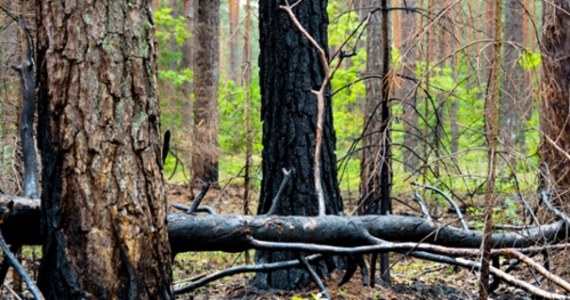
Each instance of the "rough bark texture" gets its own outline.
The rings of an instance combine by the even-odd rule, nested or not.
[[[504,38],[506,42],[513,42],[506,45],[503,53],[505,74],[501,98],[501,127],[502,149],[505,158],[509,166],[516,167],[516,142],[524,139],[524,128],[525,120],[522,112],[528,109],[523,104],[531,104],[524,100],[529,94],[526,88],[529,83],[526,79],[525,72],[518,62],[521,50],[513,44],[523,44],[523,22],[526,17],[524,8],[519,0],[507,0],[505,8],[505,15]]]
[[[171,258],[166,225],[166,201],[161,170],[159,105],[156,90],[156,70],[153,20],[150,1],[100,1],[95,2],[39,1],[38,56],[39,132],[43,163],[42,226],[45,238],[38,282],[47,299],[171,299]]]
[[[228,215],[191,215],[169,214],[168,219],[169,240],[174,254],[186,252],[205,251],[215,251],[238,252],[253,248],[249,238],[265,241],[278,241],[286,243],[301,243],[348,247],[371,245],[370,235],[391,242],[412,243],[412,247],[418,242],[458,248],[480,248],[483,235],[480,231],[458,229],[448,224],[440,224],[417,217],[393,215],[384,216],[374,215],[342,217],[336,216],[307,217],[299,216],[250,216]],[[40,207],[39,202],[31,199],[0,195],[0,219],[2,223],[2,232],[9,243],[20,243],[26,245],[35,245],[41,242],[38,218]],[[527,247],[535,245],[542,245],[546,242],[556,242],[567,241],[569,227],[561,221],[527,229],[523,231],[495,233],[491,236],[492,248],[517,247]]]
[[[376,12],[371,17],[367,29],[367,62],[366,73],[370,76],[377,76],[382,79],[375,78],[366,81],[366,97],[363,108],[364,116],[363,124],[364,128],[362,142],[361,173],[361,182],[360,191],[362,202],[359,206],[359,213],[378,213],[385,214],[391,209],[389,203],[382,203],[389,199],[391,175],[389,165],[390,156],[388,122],[389,118],[388,97],[388,78],[389,58],[388,21],[384,19],[387,14]],[[370,2],[371,8],[386,7],[386,0],[375,0]]]
[[[283,177],[282,169],[294,169],[294,173],[279,202],[276,214],[287,215],[317,215],[318,207],[313,176],[313,159],[315,148],[315,135],[317,115],[317,100],[311,90],[319,90],[324,78],[324,72],[316,51],[293,24],[285,12],[278,8],[280,1],[261,1],[259,5],[261,55],[259,60],[262,101],[263,141],[263,176],[258,214],[264,213],[269,209],[280,185]],[[322,152],[322,182],[327,214],[339,214],[342,210],[342,203],[337,181],[336,160],[334,151],[335,137],[333,129],[330,91],[327,87],[325,94],[325,104]],[[293,11],[303,26],[324,49],[328,48],[326,0],[306,0],[296,6]],[[292,269],[257,275],[256,282],[261,285],[268,285],[275,288],[291,289],[304,284],[307,278],[304,271]],[[291,259],[291,254],[258,252],[255,257],[258,263],[278,260]]]
[[[554,191],[552,202],[558,207],[569,213],[568,205],[570,198],[570,158],[567,151],[570,147],[570,121],[568,117],[570,113],[570,80],[570,60],[568,54],[570,50],[570,17],[568,13],[570,9],[570,1],[564,0],[554,0],[544,4],[542,53],[543,57],[542,96],[540,103],[540,114],[541,128],[544,136],[539,151],[543,167],[543,188]]]
[[[198,6],[194,35],[195,42],[194,63],[194,92],[195,96],[194,111],[194,142],[192,148],[192,166],[193,178],[200,181],[214,183],[218,181],[218,160],[219,154],[218,137],[219,123],[218,125],[217,94],[219,74],[218,68],[219,56],[219,46],[218,37],[220,0],[193,0],[198,2]]]

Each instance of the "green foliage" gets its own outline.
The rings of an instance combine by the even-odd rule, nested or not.
[[[524,49],[521,53],[520,57],[518,61],[519,65],[526,71],[530,71],[535,69],[539,67],[542,62],[542,56],[540,52],[532,51]]]
[[[186,20],[183,16],[175,17],[172,16],[172,8],[168,7],[158,9],[155,13],[156,37],[158,44],[159,54],[158,58],[159,66],[159,75],[162,70],[174,63],[179,63],[182,57],[181,47],[187,39],[191,38],[191,34],[186,30],[185,25]],[[173,41],[175,45],[172,44]]]

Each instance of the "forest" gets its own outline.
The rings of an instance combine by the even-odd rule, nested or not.
[[[124,1],[0,0],[0,10],[0,289],[3,299],[570,299],[570,272],[567,265],[570,243],[570,0],[134,0]]]

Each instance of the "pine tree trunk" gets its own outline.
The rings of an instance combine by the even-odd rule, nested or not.
[[[198,4],[197,20],[195,24],[194,83],[195,102],[194,107],[194,129],[193,133],[194,141],[192,148],[192,170],[194,180],[213,183],[218,182],[218,160],[219,154],[218,137],[219,123],[218,125],[217,93],[219,74],[218,66],[219,58],[219,46],[218,37],[220,0],[196,0]]]
[[[518,135],[524,135],[524,125],[525,121],[522,117],[521,111],[526,109],[523,105],[525,96],[528,92],[527,87],[528,83],[525,79],[525,73],[518,62],[521,50],[512,45],[523,44],[523,21],[526,17],[524,8],[518,0],[507,0],[505,8],[505,14],[504,39],[510,43],[505,45],[503,60],[505,72],[501,102],[501,132],[503,157],[506,161],[508,166],[503,169],[516,168],[516,142],[522,138]]]
[[[313,159],[315,151],[315,132],[317,116],[317,100],[311,90],[318,90],[324,79],[324,73],[319,56],[315,50],[295,27],[285,12],[278,7],[278,1],[259,1],[260,35],[260,77],[262,100],[263,139],[262,166],[263,176],[258,214],[262,214],[268,211],[283,179],[282,169],[292,169],[293,173],[277,207],[277,215],[317,215],[318,207],[313,174]],[[330,89],[327,89],[325,99],[326,106],[324,117],[321,173],[327,214],[338,214],[342,212],[342,203],[337,178],[335,147],[335,136],[333,128]],[[327,25],[328,27],[327,0],[304,0],[295,7],[294,12],[303,26],[324,49],[328,49]],[[291,269],[256,275],[256,284],[289,290],[307,283],[307,273],[298,269]],[[282,260],[294,257],[291,253],[278,253],[256,252],[256,263]]]
[[[73,5],[40,0],[38,34],[38,74],[39,132],[43,163],[42,225],[45,239],[38,283],[47,299],[172,299],[172,285],[171,258],[166,225],[166,201],[160,162],[160,133],[159,104],[156,92],[156,58],[151,5],[151,1],[98,1],[94,3],[78,2]]]
[[[543,59],[542,68],[543,72],[542,81],[542,98],[540,102],[540,118],[543,137],[539,151],[543,168],[542,173],[543,189],[553,192],[553,204],[569,213],[568,205],[570,198],[568,191],[570,187],[570,159],[567,152],[570,147],[570,123],[568,119],[570,112],[570,106],[569,102],[570,96],[570,60],[568,60],[570,33],[570,18],[567,13],[570,9],[570,2],[561,0],[554,0],[544,4],[542,53]]]
[[[241,79],[239,75],[238,43],[239,13],[240,4],[238,0],[228,0],[229,8],[229,21],[230,57],[230,79],[236,83],[236,84],[241,85]]]

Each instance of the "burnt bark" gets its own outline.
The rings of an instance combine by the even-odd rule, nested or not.
[[[317,115],[317,99],[311,90],[319,90],[325,76],[319,57],[313,46],[303,36],[293,24],[286,13],[278,8],[281,1],[261,1],[259,5],[260,31],[260,78],[262,101],[263,139],[262,166],[263,176],[258,214],[263,214],[269,210],[283,178],[282,169],[293,169],[294,173],[278,204],[276,213],[282,215],[315,215],[319,212],[315,188],[313,162],[314,157]],[[321,163],[322,185],[325,198],[326,214],[337,214],[342,212],[342,203],[337,178],[335,149],[335,137],[333,129],[330,88],[325,90],[325,104]],[[328,20],[325,0],[307,0],[298,4],[293,10],[301,24],[323,49],[327,49],[328,41],[327,32]],[[306,273],[298,269],[291,269],[256,275],[256,283],[282,289],[291,289],[304,284],[308,278]],[[292,254],[280,253],[258,252],[255,259],[259,263],[293,259]]]
[[[23,102],[20,117],[20,137],[22,145],[22,153],[24,165],[24,174],[23,183],[24,197],[31,198],[39,198],[39,190],[37,158],[36,148],[33,129],[35,108],[35,87],[32,38],[26,25],[23,19],[19,18],[18,20],[21,43],[21,60],[19,65],[12,67],[19,73],[21,81],[23,96]]]
[[[566,152],[570,147],[570,118],[570,107],[569,103],[570,95],[570,61],[568,55],[570,51],[570,17],[567,13],[570,9],[570,1],[556,0],[544,4],[542,54],[543,58],[542,69],[542,98],[539,105],[541,126],[543,139],[539,148],[539,153],[543,167],[543,188],[554,192],[552,202],[556,207],[568,213],[568,205],[570,198],[570,158]]]
[[[218,182],[218,160],[219,154],[218,137],[219,123],[218,125],[217,91],[219,76],[218,66],[219,62],[219,44],[218,37],[220,0],[193,0],[198,1],[196,21],[194,28],[195,47],[194,52],[194,92],[195,98],[194,107],[194,122],[192,156],[192,170],[194,179],[203,182],[214,183]]]
[[[92,3],[82,2],[40,1],[38,11],[38,60],[39,136],[44,169],[41,214],[44,243],[38,283],[47,299],[172,299],[171,257],[166,224],[166,202],[161,169],[159,104],[156,92],[156,59],[151,1],[99,1]]]
[[[270,241],[288,243],[305,243],[308,247],[314,245],[346,247],[350,248],[372,245],[376,242],[371,237],[382,239],[389,242],[430,244],[458,248],[479,249],[483,238],[481,231],[459,229],[447,224],[440,224],[419,217],[394,215],[370,215],[345,217],[329,215],[325,216],[274,216],[205,215],[168,214],[168,231],[172,252],[176,254],[185,252],[210,251],[240,252],[254,247],[251,238],[261,241]],[[39,226],[23,226],[26,220],[38,219],[40,212],[40,206],[38,202],[29,199],[0,195],[0,219],[2,223],[2,231],[8,243],[18,242],[27,245],[38,245],[41,241]],[[523,231],[492,233],[491,244],[493,248],[501,248],[512,247],[521,248],[568,240],[570,226],[562,221],[529,228]],[[361,248],[358,253],[371,253],[373,248]],[[325,247],[322,252],[328,253],[332,250]]]

